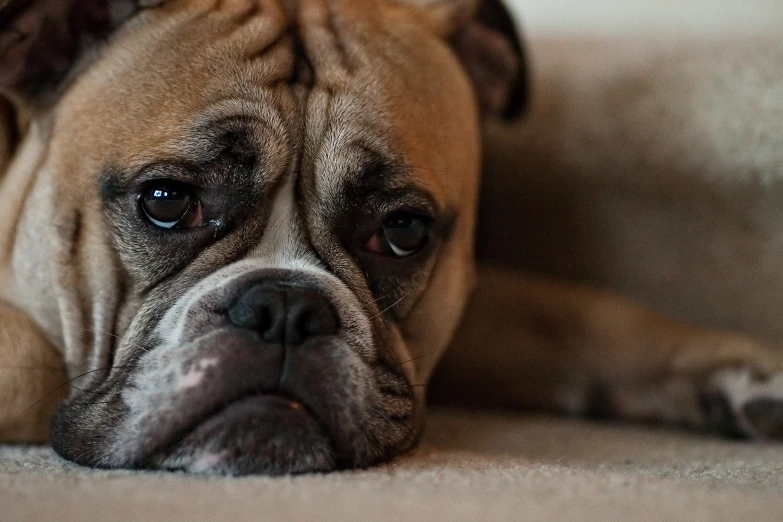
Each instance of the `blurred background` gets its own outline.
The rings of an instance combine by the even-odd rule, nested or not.
[[[762,31],[777,32],[783,39],[783,2],[779,0],[507,0],[507,4],[513,8],[523,21],[525,28],[537,34],[551,32],[574,32],[586,34],[617,33],[633,34],[640,31],[672,33],[685,32],[692,34],[741,34],[751,31]]]
[[[780,345],[783,341],[783,0],[506,0],[520,20],[530,64],[532,104],[522,123],[490,127],[478,245],[482,259],[614,290],[663,312],[697,324],[746,332]]]

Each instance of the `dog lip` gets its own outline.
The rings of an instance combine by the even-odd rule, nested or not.
[[[171,366],[156,363],[154,356],[138,369],[141,380],[152,374],[159,386],[141,386],[133,392],[144,397],[130,402],[136,410],[128,418],[127,430],[132,436],[118,442],[118,451],[130,466],[152,469],[169,468],[176,454],[183,455],[183,447],[195,451],[221,445],[234,445],[229,439],[233,438],[237,443],[255,437],[260,444],[262,434],[244,433],[257,412],[261,418],[264,412],[246,407],[247,421],[243,422],[240,415],[231,415],[230,423],[242,426],[235,436],[220,430],[214,418],[220,417],[223,411],[260,397],[285,406],[292,415],[291,431],[294,435],[301,421],[306,440],[317,432],[324,439],[316,443],[322,453],[326,447],[331,448],[331,469],[360,466],[366,460],[365,435],[358,426],[344,427],[345,418],[339,422],[332,415],[333,400],[331,387],[309,381],[314,373],[327,371],[339,356],[338,351],[326,350],[325,339],[313,339],[321,349],[311,345],[296,348],[296,355],[287,354],[298,362],[284,369],[284,359],[278,347],[269,346],[263,350],[263,343],[254,332],[231,328],[214,330],[194,340],[176,354],[176,365],[187,361],[189,365],[218,358],[219,363],[209,365],[197,386],[177,387],[177,381],[171,381]],[[279,427],[277,433],[273,433],[275,420],[260,430],[269,436],[279,435],[288,429]],[[287,419],[287,414],[276,408],[269,415]],[[307,453],[307,447],[299,445],[297,451]],[[296,447],[299,438],[293,435],[291,443]],[[341,339],[333,339],[328,343],[335,342],[343,346]],[[332,353],[333,357],[322,357],[322,353]],[[235,413],[243,410],[239,406]]]
[[[167,468],[172,470],[188,468],[193,464],[171,465],[170,459],[179,450],[193,443],[187,439],[206,435],[206,439],[195,447],[206,447],[209,440],[215,440],[220,438],[219,432],[225,433],[223,426],[215,428],[217,422],[224,423],[228,426],[242,418],[251,418],[255,412],[265,415],[273,415],[280,412],[292,419],[300,418],[295,423],[308,422],[320,432],[331,449],[330,452],[334,452],[333,442],[323,425],[307,406],[300,401],[292,398],[286,394],[275,392],[250,393],[224,404],[210,412],[202,416],[189,427],[152,454],[145,462],[143,467],[160,468]],[[205,433],[198,434],[203,429]],[[301,470],[306,472],[312,470]],[[203,442],[207,444],[202,446]]]
[[[233,397],[223,402],[218,406],[196,417],[189,423],[187,427],[181,430],[167,441],[162,441],[161,447],[153,453],[165,452],[167,448],[174,446],[197,430],[201,426],[213,419],[223,414],[228,410],[242,403],[260,400],[271,402],[281,407],[287,407],[293,411],[302,411],[317,420],[317,418],[309,408],[300,400],[277,390],[258,390]]]

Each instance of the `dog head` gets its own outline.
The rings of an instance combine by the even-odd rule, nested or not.
[[[521,55],[508,18],[496,2],[405,0],[176,0],[139,2],[102,0],[12,1],[3,18],[0,83],[9,120],[18,131],[7,134],[9,198],[17,198],[19,211],[5,283],[8,296],[30,313],[63,351],[74,392],[53,421],[52,444],[66,458],[91,466],[164,468],[213,473],[286,473],[368,466],[414,446],[420,426],[427,379],[457,324],[471,286],[473,236],[480,162],[480,112],[518,113],[522,93]]]

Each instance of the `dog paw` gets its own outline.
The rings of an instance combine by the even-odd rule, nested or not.
[[[707,430],[726,436],[783,441],[783,372],[768,378],[756,378],[748,369],[726,369],[718,372],[710,379],[707,390],[699,399]]]

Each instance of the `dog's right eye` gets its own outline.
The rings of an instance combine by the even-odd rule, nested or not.
[[[147,219],[155,225],[163,229],[186,228],[191,228],[203,225],[203,218],[200,202],[192,190],[179,184],[171,184],[151,185],[140,196],[140,205]]]
[[[430,223],[426,218],[412,213],[401,212],[394,214],[387,218],[382,228],[367,241],[365,247],[368,251],[387,256],[399,258],[407,258],[417,253],[424,248],[428,241],[430,233]]]

